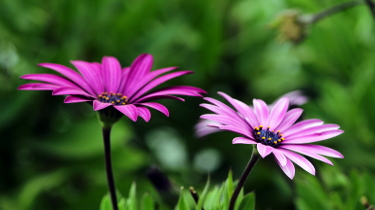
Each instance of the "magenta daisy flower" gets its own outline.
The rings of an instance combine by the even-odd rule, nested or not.
[[[54,70],[62,75],[46,74],[32,74],[21,76],[22,79],[40,81],[44,83],[33,83],[21,85],[18,90],[46,90],[53,91],[51,95],[68,95],[65,99],[64,103],[92,102],[94,111],[102,110],[108,107],[114,107],[114,108],[134,121],[140,116],[146,121],[150,121],[151,115],[148,108],[154,108],[169,117],[168,109],[160,103],[153,102],[149,102],[150,100],[166,98],[183,101],[185,100],[174,95],[198,96],[201,97],[201,93],[207,93],[202,89],[190,86],[173,86],[160,89],[150,92],[155,87],[171,79],[194,72],[190,71],[180,71],[169,73],[171,71],[177,69],[177,67],[170,67],[152,71],[153,57],[148,54],[143,54],[136,58],[130,67],[122,68],[118,60],[113,57],[103,57],[102,63],[91,63],[84,61],[73,61],[71,62],[80,73],[60,64],[46,63],[38,64],[40,66]]]
[[[325,156],[337,158],[343,158],[342,154],[330,148],[318,145],[308,144],[309,143],[320,141],[334,137],[342,133],[338,125],[332,124],[324,124],[320,119],[310,119],[295,123],[304,110],[297,108],[288,111],[289,101],[288,97],[280,98],[270,110],[264,101],[257,99],[253,99],[253,108],[238,100],[232,98],[225,93],[219,92],[235,109],[234,109],[215,99],[211,98],[203,98],[212,104],[201,104],[201,106],[212,111],[217,114],[206,114],[201,116],[202,119],[210,120],[216,122],[208,126],[216,127],[221,130],[231,131],[242,135],[242,137],[237,137],[233,139],[232,144],[251,144],[256,145],[257,152],[264,158],[272,153],[276,159],[280,167],[289,178],[293,179],[295,172],[295,168],[292,161],[311,174],[315,175],[315,169],[311,162],[301,155],[308,156],[324,162],[328,164],[333,165]]]

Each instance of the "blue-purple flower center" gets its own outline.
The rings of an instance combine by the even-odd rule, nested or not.
[[[123,105],[127,104],[128,100],[126,96],[124,96],[120,93],[112,93],[108,94],[108,92],[104,92],[100,95],[98,95],[98,100],[103,103],[110,103],[114,105]]]
[[[266,128],[268,129],[263,129],[263,127],[261,124],[259,127],[255,127],[253,133],[254,131],[254,136],[257,141],[265,145],[268,145],[274,147],[280,144],[284,139],[282,136],[283,136],[280,132],[279,130],[275,132],[274,130],[270,130],[270,127]]]

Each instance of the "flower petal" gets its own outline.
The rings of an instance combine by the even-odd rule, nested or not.
[[[103,83],[102,78],[100,65],[94,64],[84,61],[71,61],[71,62],[79,71],[83,76],[88,83],[92,88],[97,95],[102,94],[100,93],[105,92]]]
[[[146,122],[150,122],[149,121],[151,118],[151,114],[148,108],[144,107],[137,107],[138,111],[138,115],[143,118]]]
[[[225,104],[215,99],[207,97],[203,98],[203,99],[215,105],[221,110],[222,110],[223,115],[225,115],[239,120],[244,119],[238,115],[238,113],[231,108]]]
[[[206,114],[199,117],[202,119],[210,120],[222,123],[223,124],[235,126],[239,128],[239,129],[246,130],[250,130],[250,126],[243,120],[242,121],[234,120],[235,119],[222,115],[210,114]]]
[[[93,96],[81,89],[74,88],[68,87],[61,87],[56,89],[55,89],[52,94],[53,95],[79,95],[91,98],[95,98]]]
[[[258,122],[261,124],[259,125],[268,126],[269,113],[267,105],[265,102],[259,99],[253,99],[253,102],[255,113],[258,119]]]
[[[282,133],[292,125],[301,115],[303,111],[303,110],[299,108],[294,108],[296,109],[289,110],[286,114],[283,120],[275,129],[276,130],[280,130]]]
[[[152,99],[158,98],[162,98],[171,94],[181,95],[192,96],[202,97],[202,96],[198,91],[203,92],[201,91],[205,92],[201,89],[197,88],[197,91],[192,91],[191,87],[187,86],[172,86],[174,87],[170,87],[155,91],[156,92],[149,93],[146,95],[136,100],[139,101],[148,101]]]
[[[329,130],[331,131],[326,131],[321,133],[313,134],[305,136],[293,138],[287,138],[282,142],[285,144],[303,144],[308,143],[325,140],[326,139],[332,138],[344,132],[343,130]]]
[[[310,146],[311,145],[283,145],[279,147],[282,148],[287,149],[292,151],[297,152],[306,156],[308,156],[326,163],[330,165],[334,165],[333,164],[331,161],[324,157],[313,152],[309,151],[308,146]],[[301,148],[298,146],[307,146],[306,148]]]
[[[93,110],[96,111],[103,109],[112,105],[111,103],[103,103],[97,100],[94,100],[93,103]]]
[[[287,159],[284,154],[278,151],[279,150],[274,148],[272,152],[277,160],[281,166],[286,166],[287,163]]]
[[[121,66],[119,62],[116,58],[112,57],[110,57],[104,56],[102,60],[102,74],[106,91],[109,92],[117,93],[120,83],[120,79],[122,75]]]
[[[133,86],[151,70],[153,63],[153,58],[151,55],[147,54],[142,54],[136,58],[130,67],[128,77],[127,75],[127,80],[125,84],[124,89],[128,89],[128,87],[132,87]]]
[[[276,158],[277,162],[285,174],[291,179],[293,179],[295,174],[295,168],[292,162],[288,159],[286,159],[286,163],[285,166],[282,166],[280,162]]]
[[[37,65],[39,66],[51,69],[63,75],[75,83],[79,86],[85,91],[89,92],[91,94],[95,94],[95,93],[91,88],[80,74],[73,70],[65,66],[59,64],[47,63],[42,63]]]
[[[18,87],[17,89],[20,90],[45,90],[52,91],[58,88],[60,88],[60,86],[50,84],[42,83],[28,83],[30,84],[25,84]]]
[[[201,137],[205,136],[209,134],[221,131],[219,128],[216,128],[219,126],[223,124],[214,121],[208,120],[200,120],[195,126],[195,136],[200,138]],[[217,127],[208,126],[209,125],[217,125]]]
[[[81,97],[69,95],[65,98],[64,103],[77,103],[82,102],[93,101],[93,99],[92,99]]]
[[[114,105],[114,109],[115,108],[119,111],[125,115],[130,119],[135,122],[137,121],[138,115],[138,111],[136,106],[132,104],[128,104],[126,105]]]
[[[310,161],[309,161],[304,157],[300,155],[290,151],[283,149],[278,149],[278,151],[282,152],[286,157],[295,163],[308,172],[313,175],[315,175],[315,169],[313,165],[312,165]]]
[[[248,130],[241,129],[235,126],[231,125],[222,125],[218,127],[219,129],[233,132],[243,135],[251,139],[254,139],[252,133]]]
[[[273,108],[272,109],[269,116],[268,126],[270,126],[270,129],[273,130],[282,122],[289,106],[289,99],[286,97],[284,97],[277,101],[277,102]]]
[[[63,87],[74,87],[79,88],[76,84],[65,78],[57,75],[47,74],[27,74],[29,75],[24,75],[19,78],[29,80],[35,80],[49,83]]]
[[[257,149],[262,158],[264,158],[272,152],[273,148],[269,146],[261,144],[262,143],[257,143]]]
[[[322,120],[316,119],[308,119],[310,120],[305,120],[297,123],[293,125],[289,128],[283,132],[284,136],[286,137],[290,135],[298,132],[304,129],[316,126],[321,125],[324,123]]]
[[[232,140],[232,144],[257,144],[257,142],[248,138],[242,137],[237,137]]]
[[[323,132],[328,131],[338,130],[341,127],[335,124],[324,124],[322,125],[321,125],[305,129],[304,129],[300,131],[301,132],[295,133],[284,137],[290,138],[288,139],[294,138],[306,136],[314,134],[318,134]]]
[[[164,105],[154,102],[147,102],[143,103],[137,103],[137,105],[141,105],[149,107],[155,109],[159,111],[168,117],[169,117],[169,111]]]
[[[339,152],[335,150],[324,146],[318,145],[296,145],[290,144],[292,145],[281,145],[281,147],[287,149],[292,150],[298,152],[303,151],[300,153],[305,152],[307,152],[314,153],[330,157],[339,158],[344,158],[344,156]]]
[[[249,106],[242,102],[236,99],[234,99],[228,95],[222,92],[219,92],[217,93],[224,97],[227,101],[231,103],[241,115],[252,127],[252,128],[256,127],[260,125],[257,118],[254,113],[252,109]]]

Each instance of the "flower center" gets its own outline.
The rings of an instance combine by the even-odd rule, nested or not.
[[[111,103],[115,105],[123,105],[127,104],[128,100],[126,96],[124,96],[120,93],[115,93],[111,92],[109,95],[108,92],[104,92],[100,95],[98,95],[98,100],[103,103]]]
[[[275,134],[275,131],[274,130],[270,130],[270,127],[266,128],[268,129],[263,129],[263,127],[261,124],[259,127],[255,127],[254,130],[254,136],[257,141],[265,145],[268,145],[274,147],[278,145],[284,140],[286,140],[282,137],[283,135],[279,133],[281,132],[278,130]]]

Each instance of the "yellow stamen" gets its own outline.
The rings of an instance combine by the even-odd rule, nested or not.
[[[265,137],[262,137],[262,139],[265,139]]]
[[[114,104],[116,102],[113,101],[110,103]]]
[[[260,135],[262,133],[258,132],[257,131],[257,135]]]
[[[282,141],[286,140],[284,139],[286,138],[281,138]]]
[[[272,138],[268,138],[268,140],[272,140]]]
[[[279,140],[278,138],[278,142],[281,142],[280,138]]]
[[[275,144],[278,142],[276,141],[272,142]]]
[[[122,105],[125,105],[127,103],[123,102]]]
[[[253,128],[256,130],[259,130],[259,128],[257,127]]]

